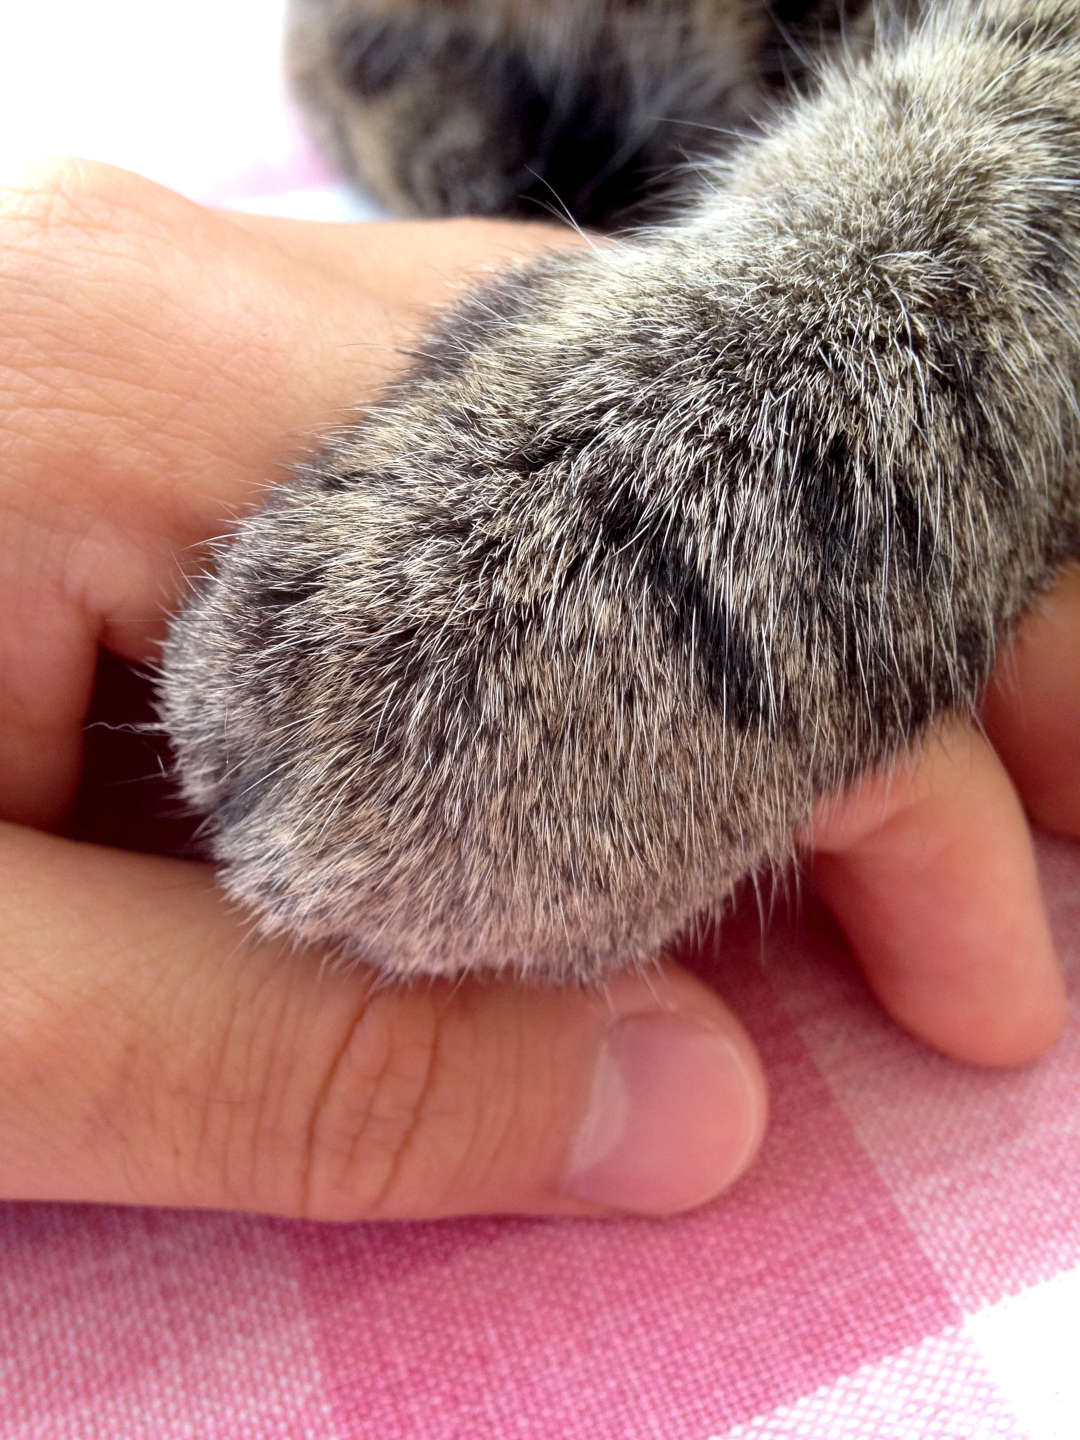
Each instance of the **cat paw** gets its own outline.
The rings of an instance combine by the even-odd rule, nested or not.
[[[595,980],[614,966],[648,959],[698,912],[716,907],[747,870],[784,860],[815,799],[894,757],[945,711],[970,709],[993,660],[995,641],[1047,569],[1033,525],[1004,541],[1039,464],[1016,433],[972,422],[980,403],[928,291],[900,290],[881,259],[819,275],[800,240],[763,227],[736,198],[711,218],[722,244],[690,226],[632,243],[548,258],[487,284],[446,316],[380,407],[302,466],[239,529],[174,625],[165,650],[160,702],[188,800],[209,815],[228,892],[254,909],[267,930],[330,946],[398,977],[489,969],[554,979]],[[985,491],[986,466],[1010,482]]]

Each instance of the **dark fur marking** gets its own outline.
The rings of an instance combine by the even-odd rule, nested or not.
[[[415,26],[384,18],[357,16],[342,29],[334,47],[335,61],[339,78],[352,93],[364,99],[374,99],[398,84],[416,64],[418,52],[415,42]]]
[[[244,822],[259,805],[271,789],[275,767],[272,761],[267,761],[260,766],[247,766],[241,769],[231,771],[224,777],[221,791],[215,807],[215,823],[221,829],[226,829]]]
[[[307,467],[306,473],[315,475],[318,488],[327,493],[334,493],[348,490],[363,482],[367,478],[364,472],[345,470],[341,468],[324,469],[315,464]]]
[[[544,139],[540,177],[522,193],[521,206],[534,214],[565,208],[579,224],[608,228],[632,216],[637,219],[646,200],[656,201],[657,175],[663,172],[659,157],[650,153],[652,134],[641,135],[628,151],[631,136],[624,116],[631,108],[621,106],[617,97],[625,87],[625,79],[607,67],[585,67],[569,86],[574,103],[554,114]]]
[[[397,173],[407,192],[423,193],[427,205],[434,201],[443,213],[496,211],[528,218],[571,215],[578,223],[606,229],[623,222],[659,218],[667,211],[662,175],[686,159],[687,135],[672,137],[667,120],[643,128],[631,99],[631,84],[623,69],[606,54],[582,54],[577,75],[540,73],[525,53],[508,47],[492,48],[464,33],[448,37],[428,59],[434,90],[444,87],[438,114],[453,107],[455,94],[467,96],[469,108],[486,110],[483,145],[444,156],[440,173],[432,164],[431,125],[425,117],[410,136],[399,135]],[[489,182],[501,175],[503,194],[492,194]],[[720,101],[718,120],[726,117],[726,106]],[[663,92],[663,77],[657,77],[657,90]],[[694,116],[695,121],[707,122],[711,116]],[[656,128],[663,123],[662,141]]]
[[[1044,205],[1033,209],[1027,218],[1027,228],[1032,240],[1033,257],[1029,263],[1029,274],[1036,284],[1056,293],[1074,282],[1074,255],[1068,243],[1072,227],[1061,211]]]
[[[893,564],[899,562],[918,585],[928,584],[940,559],[939,536],[904,475],[883,475],[874,455],[857,460],[844,433],[836,433],[819,451],[803,448],[793,477],[804,531],[810,544],[821,557],[823,574],[845,574],[857,581],[869,581],[884,562],[887,548]],[[856,510],[853,475],[857,475],[863,498],[862,514]]]
[[[1018,21],[1003,21],[993,16],[979,16],[977,22],[980,30],[987,39],[1006,43],[1025,54],[1033,54],[1039,51],[1059,52],[1075,46],[1078,38],[1076,25],[1067,16],[1054,19],[1038,19],[1027,17]]]
[[[853,499],[856,490],[852,479],[860,466],[844,433],[836,433],[818,448],[805,444],[800,450],[789,481],[795,496],[805,535],[811,547],[821,558],[823,574],[842,573],[865,577],[880,560],[881,527],[871,527],[866,516],[857,515]],[[874,467],[868,471],[864,460],[862,482],[871,495],[879,495],[880,482]]]
[[[425,59],[427,95],[417,102],[409,131],[399,130],[395,163],[399,182],[429,213],[456,214],[512,213],[520,208],[518,197],[531,183],[531,171],[540,167],[543,136],[549,124],[549,104],[526,57],[513,49],[488,45],[465,32],[455,32],[441,40]],[[433,140],[458,108],[483,117],[476,140],[453,149],[433,146]]]
[[[323,587],[323,575],[321,566],[311,566],[296,575],[280,581],[270,580],[252,585],[249,591],[250,603],[261,612],[278,612],[314,598]]]
[[[588,426],[570,435],[562,436],[551,435],[538,439],[527,448],[517,450],[505,457],[504,463],[512,470],[526,480],[533,480],[543,471],[569,457],[574,457],[597,442],[601,436],[600,429]]]
[[[770,27],[759,50],[756,62],[759,73],[767,85],[785,88],[805,78],[809,68],[807,58],[813,47],[813,41],[837,32],[842,28],[846,16],[859,8],[863,0],[774,0],[767,7]]]
[[[668,640],[694,661],[710,698],[739,729],[746,729],[769,713],[761,667],[740,621],[728,611],[713,587],[690,558],[681,529],[668,513],[649,508],[625,486],[606,498],[598,517],[607,564],[623,566],[645,590],[657,609]]]
[[[599,565],[625,569],[657,610],[669,642],[695,661],[711,702],[722,706],[732,723],[744,729],[765,716],[767,707],[761,669],[738,619],[730,614],[690,558],[681,526],[667,511],[652,509],[624,486],[615,490],[596,476],[585,483],[581,498],[585,506],[579,543],[579,557],[569,565],[566,580],[574,584],[598,532],[602,548]],[[476,524],[441,508],[423,515],[424,533],[456,545],[459,565],[478,582],[482,571],[502,563],[511,540],[488,536],[480,543]],[[549,437],[532,448],[506,457],[502,463],[526,480],[538,480],[541,473],[603,440],[600,430],[587,428],[567,438]]]
[[[402,619],[397,625],[357,637],[363,665],[372,673],[390,673],[394,677],[393,700],[380,710],[377,731],[368,717],[358,721],[348,697],[341,697],[348,706],[339,719],[342,733],[351,736],[350,746],[389,778],[377,799],[389,821],[414,823],[431,813],[433,827],[446,835],[446,818],[438,813],[439,788],[434,782],[433,771],[446,759],[451,744],[445,716],[452,707],[462,717],[468,743],[474,745],[479,727],[479,687],[482,639],[478,632],[473,644],[447,645],[444,627],[440,622]],[[441,682],[439,704],[422,718],[412,706],[430,678],[436,670]],[[421,762],[433,779],[426,795],[409,784],[409,773]],[[367,780],[358,772],[354,777],[358,797],[366,792]],[[407,798],[410,806],[406,812],[400,807]]]
[[[453,380],[471,361],[470,341],[475,337],[460,313],[436,326],[423,340],[423,349],[409,352],[412,362],[407,373],[395,388],[397,392],[409,388],[412,382]]]
[[[1011,107],[1003,107],[999,120],[1004,125],[1025,131],[1042,144],[1048,145],[1057,152],[1062,162],[1071,165],[1075,164],[1080,153],[1080,140],[1075,119],[1064,108],[1048,105],[1041,105],[1033,110],[1026,107],[1019,113],[1014,113]]]
[[[271,647],[280,636],[281,618],[295,606],[314,599],[322,588],[321,567],[311,567],[294,576],[287,574],[283,577],[251,581],[246,603],[241,617],[246,641],[258,650]]]
[[[414,361],[404,381],[441,381],[454,378],[472,361],[474,349],[499,336],[534,304],[539,290],[535,277],[527,280],[511,271],[472,292],[458,307],[441,321],[423,342],[423,349],[414,353]]]

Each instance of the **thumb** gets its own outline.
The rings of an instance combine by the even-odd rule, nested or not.
[[[224,907],[204,866],[113,852],[8,826],[0,827],[0,868],[10,881],[0,928],[0,1192],[3,1196],[245,1209],[318,1219],[413,1218],[484,1212],[577,1213],[678,1211],[706,1201],[729,1185],[752,1159],[764,1127],[764,1081],[748,1039],[716,997],[677,968],[617,977],[601,992],[529,988],[501,981],[380,988],[363,970],[335,973],[314,956],[246,938],[245,920]]]

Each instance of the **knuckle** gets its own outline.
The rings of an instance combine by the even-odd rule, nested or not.
[[[171,222],[190,203],[139,177],[103,164],[58,158],[33,164],[17,182],[0,188],[0,305],[6,324],[0,352],[0,437],[10,460],[0,480],[2,520],[36,536],[41,514],[79,538],[92,532],[101,519],[126,513],[152,489],[155,422],[176,404],[166,382],[176,369],[162,364],[161,332],[168,327],[166,297],[161,278],[162,256],[172,253],[162,240],[180,228]],[[161,394],[147,383],[147,376],[161,377]],[[71,551],[73,559],[91,553],[79,543]],[[133,457],[146,454],[145,466]]]
[[[133,216],[143,187],[155,188],[133,176],[84,161],[56,160],[34,165],[18,183],[0,188],[0,300],[7,323],[0,361],[0,399],[4,424],[22,433],[39,409],[79,412],[98,388],[103,329],[119,309],[117,279],[125,276],[129,252],[140,228]]]
[[[323,1070],[310,1102],[308,1120],[299,1159],[298,1212],[310,1219],[405,1218],[444,1213],[464,1171],[470,1166],[482,1128],[482,1089],[476,1065],[477,1048],[467,1014],[458,1005],[439,1003],[435,992],[402,994],[386,991],[372,995],[348,1025],[344,1039]]]
[[[18,178],[0,187],[0,225],[5,249],[19,250],[30,243],[37,252],[52,242],[65,247],[107,231],[115,231],[123,214],[144,209],[148,196],[159,188],[136,175],[99,162],[67,157],[48,157],[29,164]]]

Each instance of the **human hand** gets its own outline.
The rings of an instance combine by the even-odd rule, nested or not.
[[[0,514],[0,861],[7,884],[0,924],[0,1195],[236,1208],[331,1219],[414,1217],[486,1211],[591,1214],[617,1209],[662,1213],[698,1204],[724,1188],[749,1164],[765,1126],[765,1083],[746,1033],[714,993],[671,964],[645,977],[619,976],[600,995],[485,980],[389,990],[362,973],[326,973],[318,957],[251,940],[247,921],[223,904],[207,866],[75,841],[116,800],[96,766],[83,771],[83,726],[96,676],[150,663],[203,541],[220,531],[310,436],[375,397],[456,277],[567,237],[563,232],[478,222],[341,228],[213,214],[122,172],[62,163],[0,196],[0,300],[6,324],[0,367]],[[1022,1064],[1050,1046],[1065,1021],[1064,991],[1044,917],[1025,816],[1080,834],[1080,577],[1071,573],[1025,627],[986,702],[987,739],[958,725],[931,741],[922,757],[820,809],[806,839],[817,884],[848,934],[870,983],[898,1020],[947,1053],[985,1064]]]

